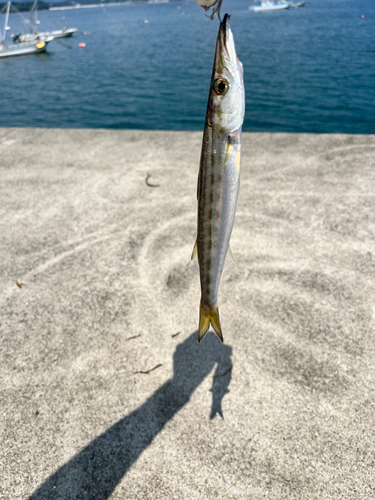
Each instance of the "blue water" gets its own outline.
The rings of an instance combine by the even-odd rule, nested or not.
[[[64,15],[69,26],[92,32],[90,36],[79,35],[62,41],[73,48],[68,49],[52,41],[46,54],[0,60],[0,126],[63,127],[90,127],[188,130],[202,130],[203,126],[218,24],[217,20],[209,21],[194,0],[168,4],[147,4],[47,12],[40,12],[40,28],[47,30],[61,27]],[[223,10],[232,13],[231,23],[239,57],[244,66],[246,90],[246,111],[244,131],[256,131],[375,133],[375,0],[310,0],[304,8],[268,13],[255,13],[248,10],[251,0],[224,0]],[[13,32],[17,32],[18,17],[13,15],[9,23]],[[78,42],[86,42],[86,49],[78,48]]]

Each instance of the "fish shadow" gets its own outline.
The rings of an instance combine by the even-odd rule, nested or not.
[[[227,392],[231,377],[231,360],[232,348],[220,342],[213,334],[209,334],[200,345],[197,341],[197,331],[177,346],[173,358],[174,373],[172,378],[168,380],[136,410],[120,420],[95,439],[52,475],[30,496],[28,500],[67,499],[71,500],[86,499],[107,500],[128,470],[173,416],[187,403],[195,390],[216,365],[211,391],[212,395],[211,420],[217,414],[223,418],[222,399]]]

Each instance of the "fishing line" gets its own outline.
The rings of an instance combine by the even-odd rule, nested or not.
[[[202,6],[206,12],[211,9],[212,9],[211,14],[206,15],[206,17],[209,17],[212,21],[217,13],[217,15],[220,22],[222,22],[222,21],[220,13],[223,0],[215,0],[215,2],[210,5],[206,6],[207,5],[201,5],[199,1],[198,0],[198,4]]]

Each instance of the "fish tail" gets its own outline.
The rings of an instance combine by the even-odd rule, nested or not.
[[[219,312],[218,307],[210,308],[204,308],[201,300],[200,309],[199,327],[198,334],[198,340],[199,342],[204,338],[208,331],[210,324],[211,324],[216,334],[223,343],[223,337],[220,323]]]

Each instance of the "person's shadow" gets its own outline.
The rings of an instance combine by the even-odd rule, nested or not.
[[[193,392],[217,364],[211,391],[213,393],[210,419],[218,414],[223,418],[221,406],[222,400],[228,389],[231,377],[231,360],[232,348],[220,342],[213,334],[208,335],[202,343],[197,343],[197,332],[195,332],[177,347],[173,358],[174,368],[174,375],[141,406],[130,414],[119,421],[90,443],[80,452],[52,475],[30,496],[28,500],[51,500],[56,498],[70,500],[106,500],[131,466],[151,443],[164,426],[189,400]]]

